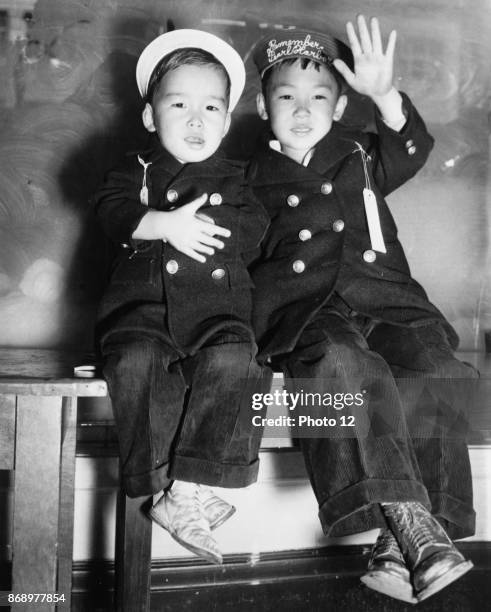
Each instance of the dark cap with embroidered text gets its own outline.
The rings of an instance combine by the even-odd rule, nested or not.
[[[286,59],[305,58],[330,66],[334,59],[342,59],[352,70],[354,65],[352,52],[348,46],[341,41],[327,34],[305,30],[289,29],[275,32],[260,40],[255,47],[253,58],[261,77],[272,66]]]

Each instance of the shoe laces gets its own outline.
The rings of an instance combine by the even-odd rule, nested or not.
[[[431,531],[426,523],[422,523],[416,528],[406,530],[406,536],[409,541],[409,545],[415,550],[424,549],[427,545],[431,544],[435,544],[434,534]]]
[[[388,529],[382,529],[375,543],[372,554],[372,559],[384,557],[389,557],[398,561],[403,561],[402,552],[396,539],[392,532]]]
[[[422,558],[428,546],[446,547],[452,544],[437,521],[433,520],[426,510],[418,504],[414,503],[399,503],[389,509],[390,514],[398,526],[408,553],[416,553],[418,558]]]

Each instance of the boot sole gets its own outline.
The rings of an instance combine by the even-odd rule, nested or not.
[[[435,594],[468,572],[473,567],[473,563],[470,561],[464,561],[433,581],[432,583],[418,593],[417,596],[418,601],[422,601]]]
[[[411,584],[404,581],[392,577],[388,577],[385,572],[369,571],[360,578],[361,582],[371,589],[395,599],[406,602],[406,603],[415,604],[419,601],[414,595],[413,588]]]
[[[199,557],[211,563],[220,565],[223,564],[223,558],[205,549],[196,546],[180,538],[170,527],[165,521],[161,520],[157,514],[153,512],[153,508],[150,508],[147,513],[151,520],[167,531],[175,541],[188,550]]]

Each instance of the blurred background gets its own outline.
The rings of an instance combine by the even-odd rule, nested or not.
[[[273,29],[296,26],[328,31],[345,40],[344,24],[358,13],[379,17],[385,36],[393,27],[398,30],[396,86],[411,96],[437,142],[424,171],[389,198],[413,273],[460,333],[462,349],[481,348],[485,330],[491,329],[490,267],[488,263],[490,170],[489,138],[490,110],[491,0],[344,0],[277,0],[266,3],[253,0],[0,0],[0,346],[92,348],[95,310],[105,281],[108,248],[91,214],[90,199],[108,169],[126,152],[145,145],[146,135],[140,121],[141,108],[134,77],[135,62],[143,47],[158,34],[174,28],[193,27],[210,31],[233,43],[246,63],[248,83],[243,97],[234,114],[233,125],[225,146],[229,155],[247,159],[261,126],[255,114],[254,97],[260,86],[250,57],[254,41]],[[367,101],[353,96],[343,121],[371,125],[371,110]]]

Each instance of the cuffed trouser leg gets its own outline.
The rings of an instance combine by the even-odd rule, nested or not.
[[[113,336],[111,341],[106,341],[102,348],[104,363],[103,373],[107,381],[118,433],[121,465],[124,488],[130,497],[157,493],[170,483],[168,473],[173,441],[182,419],[186,384],[180,368],[172,365],[179,356],[172,347],[162,342],[128,333]]]
[[[475,531],[475,513],[472,506],[472,480],[466,439],[468,428],[468,412],[478,374],[473,367],[456,359],[442,327],[438,323],[415,328],[403,328],[385,324],[378,325],[368,339],[370,346],[382,355],[389,364],[397,381],[420,471],[432,503],[432,512],[440,521],[453,539],[470,536]]]
[[[185,417],[177,440],[170,473],[173,479],[194,481],[209,485],[225,487],[243,487],[256,481],[259,463],[258,454],[263,428],[252,425],[252,393],[264,391],[264,386],[269,386],[270,378],[266,370],[260,367],[255,360],[257,350],[255,344],[244,341],[230,334],[214,337],[194,355],[183,361],[182,368],[189,385]]]
[[[283,362],[286,374],[293,378],[287,382],[296,393],[309,386],[311,392],[326,393],[364,393],[364,406],[351,413],[355,416],[355,426],[349,429],[336,427],[331,437],[299,439],[309,475],[319,506],[319,516],[326,535],[344,535],[385,525],[379,502],[418,501],[430,508],[428,495],[421,480],[416,460],[408,434],[398,392],[390,370],[382,358],[368,349],[367,343],[353,323],[332,312],[321,311],[303,333],[294,351]]]

